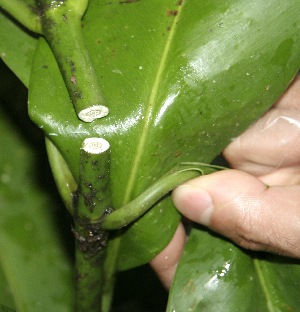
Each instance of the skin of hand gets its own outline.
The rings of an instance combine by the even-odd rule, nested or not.
[[[172,197],[175,205],[182,215],[192,221],[206,226],[230,239],[238,245],[247,249],[270,252],[300,259],[300,76],[297,76],[284,94],[272,108],[244,133],[237,138],[224,150],[223,154],[232,169],[221,171],[191,180],[173,191]],[[167,247],[150,262],[150,264],[168,290],[171,285],[178,262],[186,241],[186,235],[183,225],[180,224],[173,238]]]

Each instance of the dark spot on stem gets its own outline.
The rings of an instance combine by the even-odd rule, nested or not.
[[[177,16],[178,12],[177,10],[167,10],[166,15],[169,16],[175,16],[173,17]]]
[[[76,73],[76,66],[73,60],[68,58],[67,56],[66,61],[66,63],[70,66],[71,70],[72,73]]]
[[[79,248],[82,254],[84,254],[85,258],[89,258],[96,255],[107,246],[108,232],[101,229],[101,222],[91,223],[90,219],[81,219],[77,220],[78,224],[77,228],[72,230]],[[98,263],[93,263],[96,265]]]
[[[78,191],[74,191],[76,192],[72,192],[71,197],[72,201],[72,205],[74,211],[76,207],[78,207],[79,200]]]
[[[39,0],[35,0],[36,6],[32,7],[32,11],[40,17],[42,17],[46,14],[45,13],[49,8],[49,4],[42,2],[44,1]]]
[[[72,93],[72,97],[74,101],[78,100],[79,99],[83,99],[82,92],[78,90],[74,90]]]
[[[39,0],[35,0],[36,5],[34,9],[33,8],[34,13],[40,17],[42,23],[42,27],[47,39],[48,39],[50,42],[53,37],[52,31],[56,24],[52,19],[46,16],[46,12],[51,8],[51,4],[46,3],[43,1]]]
[[[91,182],[85,182],[85,186],[90,189],[94,188],[93,187]]]
[[[99,164],[97,160],[93,160],[95,161],[92,161],[92,169],[95,169],[93,170],[97,169],[98,165]]]
[[[83,193],[84,203],[87,208],[88,208],[91,213],[93,212],[94,208],[94,196],[90,195],[92,194],[85,193],[84,195]]]
[[[108,215],[114,211],[115,210],[111,207],[110,207],[106,209],[104,214],[101,218],[102,221],[103,219],[103,217],[104,219],[106,215]]]

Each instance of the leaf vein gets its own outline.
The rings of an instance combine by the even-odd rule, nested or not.
[[[149,98],[143,126],[139,143],[137,147],[133,161],[133,165],[132,169],[125,192],[124,197],[124,203],[127,203],[130,199],[132,190],[133,190],[136,179],[137,178],[138,170],[149,130],[149,126],[151,122],[151,117],[157,96],[158,96],[160,83],[163,78],[163,73],[165,69],[166,60],[167,60],[173,39],[176,32],[178,21],[182,13],[185,1],[179,1],[177,4],[177,12],[173,19],[173,21],[169,31],[169,34],[162,52],[162,56],[158,66],[153,85]]]

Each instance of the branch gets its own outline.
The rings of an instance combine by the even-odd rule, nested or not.
[[[31,7],[23,1],[21,0],[0,0],[0,7],[8,13],[19,22],[28,29],[33,32],[40,34],[42,34],[42,27],[40,19],[38,15],[35,11],[34,8]]]
[[[109,161],[110,156],[109,143],[103,139],[97,138],[89,138],[84,141],[80,156],[81,162],[79,186],[74,207],[74,221],[75,227],[73,231],[76,239],[76,274],[75,278],[76,288],[76,311],[81,312],[92,312],[100,311],[102,303],[103,288],[104,280],[104,271],[105,249],[109,234],[100,227],[104,216],[111,211],[111,198],[109,184]]]
[[[105,117],[109,112],[99,86],[98,80],[89,56],[88,51],[83,37],[81,21],[88,3],[88,0],[67,0],[63,1],[41,0],[37,0],[37,8],[41,15],[41,20],[44,34],[54,54],[57,61],[76,112],[79,119],[85,122],[91,122],[96,119]]]

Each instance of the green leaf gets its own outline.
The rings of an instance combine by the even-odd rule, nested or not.
[[[278,5],[276,0],[260,1],[232,0],[221,3],[217,1],[183,1],[163,0],[124,2],[114,0],[109,2],[93,0],[90,5],[83,21],[85,39],[105,98],[110,110],[110,116],[90,124],[84,124],[77,119],[65,86],[51,51],[44,40],[39,41],[30,87],[30,116],[60,150],[76,179],[78,178],[79,150],[83,139],[89,136],[103,137],[110,142],[112,151],[111,166],[113,205],[118,208],[138,195],[173,166],[180,162],[191,161],[209,162],[237,135],[268,108],[282,93],[298,70],[299,64],[300,41],[299,0],[289,0]],[[179,216],[167,197],[122,234],[118,260],[118,269],[126,269],[147,262],[168,243],[179,221]]]
[[[180,312],[187,311],[221,311],[228,312],[237,311],[241,312],[252,311],[268,312],[281,311],[297,311],[300,305],[300,299],[298,295],[300,272],[299,261],[277,256],[245,252],[231,243],[203,230],[194,228],[190,236],[176,273],[170,294],[167,312],[176,311]]]
[[[0,311],[3,312],[13,312],[16,310],[13,310],[3,305],[0,305]]]
[[[0,300],[1,304],[5,306],[8,307],[15,307],[14,302],[14,300],[6,278],[1,266],[0,267],[0,283],[1,287],[0,296]],[[0,306],[0,312],[1,310],[1,305]]]
[[[13,125],[7,120],[8,116],[3,111],[4,102],[1,100],[0,121],[0,133],[2,146],[0,156],[0,212],[1,216],[0,223],[0,265],[4,273],[18,312],[31,311],[59,311],[63,312],[72,311],[72,302],[73,298],[71,262],[65,249],[66,238],[62,236],[61,227],[58,222],[60,203],[45,190],[45,186],[50,186],[46,179],[53,179],[45,169],[39,150],[34,150],[24,134],[26,130],[26,118],[21,119],[22,133],[18,130],[16,118]],[[1,284],[1,297],[7,287]],[[42,174],[39,181],[38,173]],[[34,136],[29,138],[32,142]],[[7,305],[11,303],[2,301]],[[39,155],[39,160],[35,157]]]
[[[7,65],[17,76],[23,83],[24,85],[28,87],[29,83],[31,67],[33,58],[35,52],[37,41],[33,36],[33,35],[23,29],[14,21],[7,16],[4,12],[0,10],[0,57]]]
[[[110,116],[103,120],[87,125],[78,121],[59,71],[51,51],[43,39],[39,40],[30,87],[30,115],[59,149],[69,164],[74,176],[78,177],[79,149],[84,138],[91,135],[102,136],[110,141],[112,148],[112,184],[114,205],[117,209],[139,194],[177,163],[187,161],[210,162],[230,140],[243,130],[275,101],[288,85],[299,66],[300,40],[299,1],[291,0],[280,3],[274,0],[258,1],[232,0],[221,3],[217,0],[207,1],[109,1],[92,1],[83,23],[86,42],[101,85],[111,111]],[[65,253],[51,210],[45,209],[53,204],[34,179],[30,179],[34,157],[32,151],[3,119],[0,124],[3,146],[9,146],[0,157],[1,169],[0,206],[2,218],[0,222],[0,261],[16,301],[18,311],[50,310],[70,311],[72,299],[70,265]],[[263,260],[251,257],[233,245],[204,232],[193,230],[171,294],[169,309],[187,311],[187,302],[191,302],[190,309],[233,311],[242,307],[251,311],[255,302],[264,311],[298,309],[298,263],[276,258]],[[120,270],[136,266],[147,261],[166,245],[177,225],[180,217],[172,207],[170,199],[166,198],[140,220],[119,235],[120,243],[118,266]],[[1,55],[27,86],[32,60],[37,41],[24,33],[3,15],[1,15],[0,39]],[[179,288],[187,300],[177,301]]]

